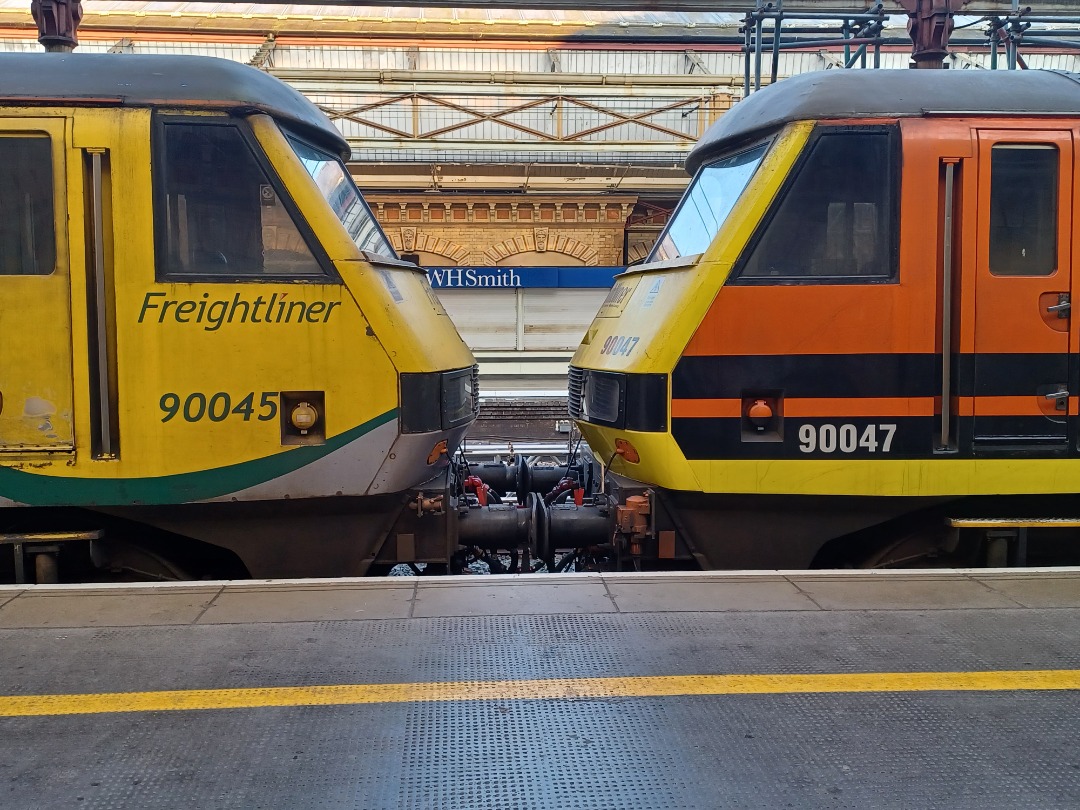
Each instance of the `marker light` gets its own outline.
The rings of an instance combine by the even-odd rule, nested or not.
[[[442,440],[433,447],[427,458],[427,463],[429,466],[435,464],[443,456],[447,454],[447,444],[446,440]]]
[[[763,430],[773,418],[774,414],[773,408],[763,399],[757,399],[749,408],[747,412],[747,416],[752,424],[759,430]]]
[[[300,402],[292,410],[290,416],[290,421],[293,426],[302,433],[305,433],[313,427],[318,420],[318,413],[316,409],[307,402]]]
[[[639,463],[640,459],[639,453],[636,449],[629,441],[620,438],[616,440],[615,444],[616,450],[616,454],[620,456],[629,463],[635,464]]]

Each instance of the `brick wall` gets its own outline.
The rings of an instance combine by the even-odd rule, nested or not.
[[[543,196],[539,195],[403,195],[367,194],[367,200],[397,251],[420,254],[422,263],[430,265],[492,266],[567,265],[616,266],[623,264],[624,234],[627,220],[637,202],[636,195]]]

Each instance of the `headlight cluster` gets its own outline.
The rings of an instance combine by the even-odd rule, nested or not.
[[[668,376],[663,374],[631,374],[583,369],[571,366],[568,383],[568,411],[572,418],[589,423],[642,432],[664,432],[667,427]]]
[[[401,373],[400,378],[401,407],[400,412],[401,429],[403,433],[425,433],[454,428],[468,423],[475,419],[479,410],[478,381],[478,366],[446,372],[420,373]]]

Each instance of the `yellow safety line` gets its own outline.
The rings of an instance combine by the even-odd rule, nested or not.
[[[930,672],[907,673],[695,675],[460,682],[439,682],[305,686],[115,693],[0,696],[0,717],[306,706],[374,704],[447,701],[516,700],[769,694],[955,691],[1080,690],[1080,670],[1035,670],[1031,671]]]

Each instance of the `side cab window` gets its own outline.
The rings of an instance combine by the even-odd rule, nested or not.
[[[54,229],[53,173],[50,140],[44,135],[21,134],[0,136],[0,276],[23,275],[48,275],[53,273],[56,262],[56,237]]]
[[[178,281],[291,280],[327,280],[328,260],[264,158],[245,126],[225,120],[177,117],[160,119],[155,130],[155,178],[158,280]]]
[[[1037,144],[997,144],[991,149],[990,241],[988,253],[991,273],[996,276],[1050,276],[1057,270],[1059,164],[1062,158],[1056,146]]]
[[[877,283],[896,281],[898,260],[899,134],[896,126],[871,126],[863,127],[820,127],[742,256],[731,284]]]

